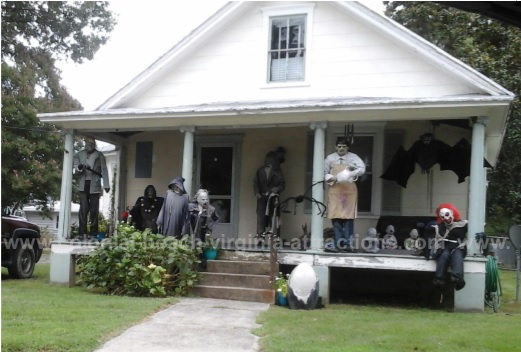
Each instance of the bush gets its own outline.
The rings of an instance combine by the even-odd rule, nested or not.
[[[196,269],[201,251],[200,247],[193,247],[187,235],[179,240],[174,238],[152,233],[148,229],[144,231],[135,231],[133,227],[125,224],[119,226],[117,234],[105,240],[89,255],[80,257],[78,261],[80,268],[80,283],[90,289],[95,289],[108,294],[135,296],[158,296],[185,295],[198,281],[199,275]]]

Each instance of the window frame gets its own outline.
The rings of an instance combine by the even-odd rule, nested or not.
[[[312,44],[311,35],[312,31],[313,15],[315,6],[314,2],[309,4],[303,4],[277,7],[261,8],[263,16],[263,30],[265,47],[263,51],[264,59],[264,69],[262,72],[261,88],[274,88],[281,87],[304,86],[308,86],[310,81],[310,54],[312,51]],[[299,16],[302,15],[306,16],[304,42],[306,43],[304,61],[304,80],[295,81],[273,82],[269,81],[269,76],[271,59],[268,58],[268,55],[271,50],[270,34],[271,30],[270,24],[272,18],[277,17]]]

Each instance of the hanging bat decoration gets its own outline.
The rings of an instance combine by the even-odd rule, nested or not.
[[[385,171],[380,177],[387,180],[395,181],[405,189],[409,178],[415,171],[415,167],[416,163],[420,166],[422,174],[428,174],[435,164],[440,164],[440,170],[452,170],[458,177],[458,183],[464,182],[466,177],[470,175],[470,169],[471,147],[469,141],[463,138],[453,146],[451,146],[441,141],[435,139],[433,133],[426,133],[421,135],[419,140],[414,143],[410,149],[406,151],[401,145]],[[486,165],[490,166],[486,161]]]

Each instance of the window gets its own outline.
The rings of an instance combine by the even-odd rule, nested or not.
[[[135,178],[152,178],[152,166],[153,146],[153,142],[149,141],[142,142],[136,142],[136,155],[135,174]]]
[[[298,16],[279,17],[270,19],[270,49],[268,54],[269,60],[269,82],[303,81],[305,72],[305,51],[306,53],[305,41],[306,15],[300,15]]]
[[[308,71],[308,54],[311,50],[310,45],[310,33],[312,33],[314,3],[296,5],[267,7],[262,9],[263,13],[264,29],[266,44],[264,54],[266,57],[266,70],[263,78],[268,87],[308,84],[307,69]]]

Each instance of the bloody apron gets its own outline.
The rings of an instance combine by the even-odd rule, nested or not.
[[[357,198],[358,196],[356,183],[352,182],[348,182],[344,183],[336,183],[332,186],[329,186],[328,193],[328,200],[327,217],[330,219],[355,219],[357,215]],[[346,164],[337,164],[332,166],[331,174],[336,176],[338,173],[346,168]]]

